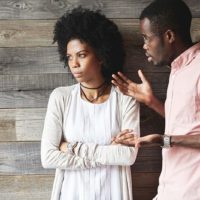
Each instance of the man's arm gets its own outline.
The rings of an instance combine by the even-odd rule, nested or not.
[[[183,135],[171,136],[171,144],[172,146],[183,147],[195,148],[199,148],[200,150],[200,133],[196,135]]]
[[[133,97],[138,101],[142,103],[143,103],[149,107],[154,110],[162,116],[164,117],[165,116],[164,107],[163,103],[157,99],[154,95],[150,84],[144,75],[141,70],[138,70],[138,74],[140,78],[142,83],[140,84],[138,84],[132,81],[125,76],[120,72],[119,71],[118,75],[114,75],[112,76],[113,78],[112,83],[119,88],[120,91],[126,95]]]
[[[159,134],[150,134],[146,136],[140,137],[139,138],[134,136],[133,134],[126,133],[118,135],[115,139],[115,143],[118,143],[130,146],[142,147],[149,146],[163,146],[163,135]],[[193,135],[174,135],[170,136],[171,143],[171,147],[181,147],[192,148],[196,148],[200,149],[200,132],[199,134]]]

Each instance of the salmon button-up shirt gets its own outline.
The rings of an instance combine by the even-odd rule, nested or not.
[[[200,134],[200,43],[199,42],[184,52],[178,57],[172,63],[165,105],[165,113],[166,123],[165,134],[172,135],[191,135]],[[163,161],[162,164],[162,170],[159,181],[158,193],[154,200],[200,200],[200,150],[196,149],[180,147],[173,147],[171,148],[162,150]]]

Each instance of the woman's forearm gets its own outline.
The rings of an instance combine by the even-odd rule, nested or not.
[[[102,165],[120,165],[129,166],[133,164],[135,160],[137,153],[137,149],[133,148],[135,147],[130,147],[119,145],[99,145],[91,143],[79,143],[75,149],[75,154],[82,158],[85,158],[89,160],[94,161],[101,164]]]

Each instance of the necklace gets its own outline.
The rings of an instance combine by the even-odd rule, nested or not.
[[[91,90],[95,89],[99,89],[104,86],[107,82],[106,81],[104,82],[99,86],[95,88],[90,88],[83,85],[81,84],[83,83],[80,83],[81,87],[88,89],[92,89]]]
[[[82,87],[80,87],[81,93],[85,98],[86,100],[92,103],[97,100],[97,99],[103,95],[109,85],[110,84],[106,84],[102,89],[97,96],[98,97],[92,98],[94,99],[89,99],[83,90]]]

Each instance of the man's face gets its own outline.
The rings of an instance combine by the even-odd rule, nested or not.
[[[145,55],[146,55],[149,62],[153,62],[154,65],[166,65],[170,64],[169,61],[169,47],[166,42],[164,38],[164,34],[157,34],[152,31],[152,26],[149,19],[147,18],[145,18],[140,21],[140,30],[144,40],[144,44],[143,47],[145,51]]]

